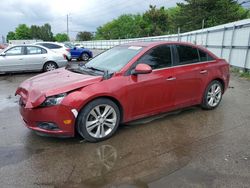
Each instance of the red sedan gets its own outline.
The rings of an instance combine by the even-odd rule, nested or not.
[[[200,105],[205,109],[214,109],[220,104],[223,94],[228,87],[229,79],[229,65],[224,59],[220,59],[204,48],[187,43],[177,42],[150,42],[148,43],[131,43],[118,46],[111,49],[101,54],[82,66],[71,68],[62,68],[30,78],[22,83],[17,90],[15,94],[20,95],[20,112],[27,127],[41,134],[68,137],[73,137],[77,131],[82,137],[91,142],[101,141],[110,137],[114,134],[120,123],[150,116],[169,111],[194,105]]]

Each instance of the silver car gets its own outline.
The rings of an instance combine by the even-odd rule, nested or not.
[[[63,43],[53,42],[38,42],[34,44],[38,45],[43,46],[49,49],[58,53],[60,53],[66,56],[67,60],[70,61],[71,61],[71,57],[70,48],[65,46]]]
[[[50,71],[60,67],[66,66],[67,62],[66,57],[63,55],[57,53],[45,47],[37,45],[16,45],[18,46],[13,46],[8,48],[4,50],[0,53],[0,73],[15,72],[41,71]]]

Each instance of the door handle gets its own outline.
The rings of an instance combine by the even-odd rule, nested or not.
[[[205,70],[202,70],[201,69],[200,74],[205,74],[209,71]]]
[[[23,60],[23,58],[18,59],[21,60]]]
[[[170,81],[176,80],[176,77],[169,77],[165,80]]]

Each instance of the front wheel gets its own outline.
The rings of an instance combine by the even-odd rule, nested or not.
[[[215,80],[214,79],[208,86],[205,92],[203,97],[202,108],[209,110],[211,110],[215,108],[220,104],[222,97],[223,89],[222,85],[219,81]]]
[[[120,119],[120,113],[119,109],[116,104],[112,101],[108,99],[104,98],[100,98],[93,101],[86,105],[82,111],[79,114],[77,121],[77,129],[79,134],[85,139],[90,142],[96,142],[101,141],[107,139],[113,135],[117,129],[119,125]]]

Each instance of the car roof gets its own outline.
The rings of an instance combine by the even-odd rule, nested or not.
[[[151,47],[162,44],[173,44],[188,45],[195,46],[194,44],[187,42],[170,41],[169,41],[154,41],[150,42],[132,42],[123,44],[120,46],[138,46],[147,47]]]
[[[35,44],[18,44],[20,45],[16,44],[18,45],[13,45],[9,46],[3,50],[6,51],[10,49],[10,48],[17,47],[33,46],[42,48],[48,50],[46,51],[51,51],[51,50],[41,45]]]
[[[55,42],[45,42],[41,41],[43,42],[37,42],[34,44],[55,44],[60,46],[64,46],[64,44],[63,43]]]
[[[200,45],[196,45],[192,43],[187,42],[173,41],[153,41],[151,42],[132,42],[119,45],[122,46],[139,46],[143,47],[150,48],[163,44],[172,45],[184,45],[189,46],[200,49],[201,50],[207,53],[211,56],[216,59],[218,59],[218,57],[210,51],[204,47]]]

